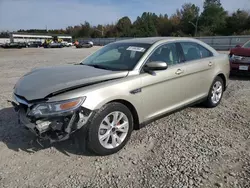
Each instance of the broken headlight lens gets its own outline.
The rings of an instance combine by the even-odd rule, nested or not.
[[[44,103],[38,104],[28,113],[29,116],[42,117],[54,115],[59,115],[65,113],[72,112],[81,106],[84,101],[85,101],[86,97],[81,97],[83,98],[79,98],[62,101],[48,103]]]

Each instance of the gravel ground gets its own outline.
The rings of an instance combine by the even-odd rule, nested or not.
[[[12,89],[17,80],[24,74],[33,68],[37,67],[78,62],[85,56],[91,53],[99,47],[88,49],[76,49],[72,48],[56,49],[18,49],[8,50],[0,49],[0,179],[0,187],[84,187],[161,187],[186,188],[197,187],[212,188],[217,187],[250,188],[250,115],[250,81],[246,78],[232,78],[221,103],[216,109],[208,109],[198,106],[187,108],[157,121],[140,130],[133,133],[131,139],[125,148],[116,154],[104,157],[92,156],[87,152],[80,155],[72,140],[56,144],[52,147],[41,148],[38,144],[31,142],[33,135],[20,127],[17,123],[17,118],[10,105],[5,101],[11,98]]]

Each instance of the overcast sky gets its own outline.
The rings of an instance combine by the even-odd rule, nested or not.
[[[159,14],[161,13],[171,15],[186,2],[190,2],[202,7],[202,0],[0,0],[0,30],[8,30],[29,29],[34,28],[41,29],[45,29],[46,25],[48,29],[64,28],[70,25],[76,25],[82,23],[86,20],[92,25],[114,23],[123,16],[129,16],[133,21],[145,11]],[[250,0],[221,0],[223,7],[230,12],[231,12],[239,8],[241,9],[250,10]]]

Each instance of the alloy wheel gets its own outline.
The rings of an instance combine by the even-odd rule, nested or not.
[[[107,115],[102,121],[99,127],[98,135],[99,141],[102,146],[107,149],[112,149],[118,147],[125,139],[128,133],[129,129],[129,122],[128,118],[124,113],[119,111],[115,111]]]
[[[213,86],[211,100],[214,104],[217,104],[220,100],[222,96],[223,88],[222,83],[220,81],[216,81]]]

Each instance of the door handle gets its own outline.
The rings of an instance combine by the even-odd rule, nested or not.
[[[211,67],[213,64],[212,62],[209,62],[208,65],[209,66]]]
[[[179,75],[183,73],[184,71],[180,69],[179,69],[174,73],[178,75]]]

